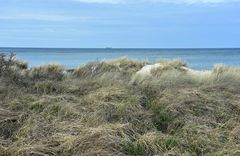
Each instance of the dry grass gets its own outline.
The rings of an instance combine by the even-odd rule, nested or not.
[[[50,65],[46,65],[30,69],[27,73],[27,76],[32,79],[37,80],[56,80],[54,81],[62,80],[64,76],[64,70],[65,70],[63,66],[59,65],[52,64]]]
[[[19,61],[3,56],[0,60],[0,99],[0,156],[23,155],[30,155],[42,156],[69,155],[110,155],[114,156],[135,155],[194,155],[198,156],[207,155],[239,155],[240,143],[240,122],[239,118],[240,112],[239,92],[240,80],[240,68],[236,68],[219,65],[213,68],[210,75],[200,77],[189,74],[181,68],[187,65],[178,60],[161,62],[164,67],[152,71],[152,76],[136,76],[135,73],[148,63],[133,61],[126,58],[111,61],[90,63],[71,72],[65,72],[63,67],[58,65],[50,65],[29,69]]]

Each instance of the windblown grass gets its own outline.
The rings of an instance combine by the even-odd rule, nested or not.
[[[34,68],[32,68],[32,69],[28,71],[27,76],[32,79],[35,80],[56,80],[54,81],[62,80],[64,75],[64,73],[63,73],[65,69],[64,68],[64,67],[60,65],[50,64],[51,65],[46,65]]]
[[[110,61],[90,63],[68,72],[61,65],[49,65],[28,69],[26,64],[14,59],[14,57],[2,56],[0,62],[0,155],[5,156],[18,155],[22,156],[29,155],[43,156],[66,155],[163,155],[239,155],[240,143],[240,104],[239,100],[240,68],[218,65],[206,75],[199,76],[187,72],[187,65],[178,60],[160,62],[163,67],[152,70],[150,75],[135,75],[148,62],[133,61],[126,58]]]

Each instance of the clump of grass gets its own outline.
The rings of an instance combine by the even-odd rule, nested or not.
[[[145,61],[135,61],[131,60],[126,57],[124,57],[114,60],[108,61],[107,63],[114,65],[118,67],[123,71],[128,72],[126,71],[133,72],[137,72],[139,70],[149,62]]]
[[[240,69],[235,67],[227,67],[223,65],[216,65],[213,70],[213,75],[214,77],[216,82],[219,83],[226,84],[227,82],[227,85],[231,85],[232,82],[232,86],[234,83],[235,85],[239,83],[240,74],[238,73],[240,73]]]
[[[178,70],[182,70],[182,67],[187,67],[187,65],[183,60],[179,59],[175,59],[171,60],[164,60],[156,61],[162,65],[162,69],[165,70],[174,70],[172,69]]]
[[[123,150],[126,154],[131,155],[144,155],[145,153],[145,149],[142,147],[130,142],[126,142],[128,143],[125,143],[121,146],[123,146]]]
[[[37,67],[30,69],[28,73],[27,72],[27,76],[35,81],[49,80],[53,80],[58,81],[63,79],[64,75],[64,70],[65,70],[63,66],[59,65],[52,64],[50,65],[46,65],[38,67]]]
[[[126,154],[133,155],[146,155],[145,150],[144,148],[139,145],[135,144],[130,142],[129,144],[129,142],[124,144],[123,145],[123,149],[125,153],[126,151]]]
[[[0,76],[3,80],[8,82],[9,83],[10,83],[22,86],[26,86],[26,82],[27,83],[24,78],[25,71],[27,68],[27,63],[17,60],[16,59],[14,54],[10,54],[9,56],[4,54],[0,54]]]
[[[37,93],[42,94],[47,94],[60,93],[64,91],[64,87],[61,82],[55,82],[51,80],[47,80],[49,81],[39,81],[34,84],[33,88]]]
[[[119,71],[119,67],[118,69],[116,66],[108,64],[109,63],[104,62],[100,62],[96,61],[97,62],[92,62],[85,65],[79,68],[73,72],[73,76],[75,77],[82,78],[91,78],[97,76],[99,76],[105,73],[106,72],[114,72]]]
[[[199,86],[200,81],[201,83],[200,77],[196,77],[188,73],[186,64],[180,60],[170,60],[166,61],[159,61],[161,65],[157,68],[153,68],[151,71],[151,76],[148,76],[136,74],[132,79],[131,83],[136,84],[140,84],[144,86],[157,86],[160,88],[174,88],[186,86]]]
[[[96,61],[94,62],[89,63],[75,70],[72,75],[75,77],[82,78],[95,78],[96,76],[98,77],[105,76],[109,74],[112,76],[115,75],[121,76],[121,78],[125,78],[128,77],[133,74],[137,71],[141,69],[146,63],[147,62],[134,61],[130,60],[127,58],[120,58],[120,59],[103,62]]]

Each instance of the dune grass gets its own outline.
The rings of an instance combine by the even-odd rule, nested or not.
[[[218,65],[213,68],[209,76],[195,76],[188,73],[180,67],[188,67],[185,63],[178,60],[159,62],[165,67],[152,70],[152,76],[138,75],[134,74],[149,62],[134,61],[124,58],[117,60],[90,63],[68,72],[60,65],[47,65],[29,69],[26,63],[22,63],[13,57],[1,55],[0,60],[0,156],[31,155],[41,156],[94,155],[184,155],[194,156],[211,155],[240,155],[240,149],[240,94],[240,68]]]

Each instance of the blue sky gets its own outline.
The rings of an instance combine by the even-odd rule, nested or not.
[[[60,47],[99,48],[103,47],[128,48],[187,48],[228,47],[240,47],[240,0],[0,0],[0,47]]]

